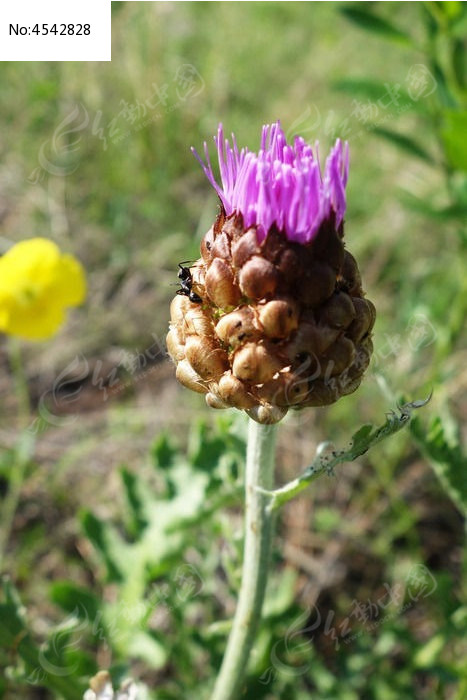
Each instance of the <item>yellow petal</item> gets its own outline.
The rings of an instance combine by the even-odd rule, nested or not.
[[[65,254],[61,257],[56,269],[56,276],[54,282],[54,291],[60,299],[64,306],[76,306],[80,304],[84,301],[86,294],[86,285],[84,269],[80,263],[71,255]]]
[[[73,256],[66,254],[62,255],[54,242],[43,238],[33,238],[21,242],[13,246],[0,260],[0,331],[25,338],[37,340],[48,338],[56,332],[65,318],[65,308],[80,304],[84,299],[86,292],[85,274],[81,265]]]
[[[22,309],[17,307],[8,315],[6,323],[2,326],[2,314],[0,314],[0,329],[9,334],[29,340],[43,340],[51,337],[57,332],[65,317],[63,307],[55,304],[49,304],[45,305],[35,304],[33,309]]]
[[[32,283],[39,288],[48,284],[55,268],[60,258],[60,250],[52,241],[42,238],[33,238],[18,243],[11,247],[0,259],[0,290],[17,288],[26,283]]]

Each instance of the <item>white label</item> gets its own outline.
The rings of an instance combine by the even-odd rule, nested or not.
[[[57,0],[15,0],[15,2],[0,2],[0,61],[111,61],[111,0],[71,0],[67,2],[57,2]]]

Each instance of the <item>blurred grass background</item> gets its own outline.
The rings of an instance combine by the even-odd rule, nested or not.
[[[50,600],[47,584],[63,578],[101,589],[103,597],[112,597],[111,586],[98,581],[92,552],[76,514],[85,507],[105,519],[118,519],[124,507],[117,467],[124,461],[136,473],[149,473],[148,447],[161,430],[169,431],[185,447],[190,424],[202,418],[211,427],[217,418],[200,397],[178,386],[163,346],[178,261],[197,258],[200,240],[215,216],[217,201],[189,149],[211,141],[219,122],[243,144],[256,149],[261,125],[280,118],[286,132],[319,141],[322,159],[337,136],[350,141],[351,161],[346,228],[347,247],[358,259],[366,290],[377,309],[374,362],[359,392],[326,409],[291,415],[281,428],[277,478],[284,482],[308,463],[321,439],[343,444],[363,422],[379,422],[400,397],[423,398],[434,388],[434,397],[421,419],[421,427],[438,415],[456,431],[466,418],[467,355],[465,341],[465,212],[459,204],[466,191],[461,164],[445,161],[448,141],[437,138],[442,131],[443,80],[428,60],[427,24],[463,20],[459,3],[365,3],[379,16],[411,33],[412,43],[377,28],[373,35],[348,20],[342,3],[141,3],[112,3],[112,63],[3,63],[0,72],[2,128],[0,132],[0,245],[3,251],[13,242],[32,236],[50,237],[80,258],[88,273],[89,298],[52,342],[22,347],[35,417],[45,400],[53,419],[31,423],[38,437],[4,564],[27,605],[35,634],[41,636],[64,615]],[[466,615],[462,603],[462,517],[407,431],[316,487],[285,510],[279,531],[277,571],[294,571],[293,598],[301,602],[294,617],[317,603],[322,615],[313,667],[291,686],[252,685],[251,697],[305,698],[319,666],[322,679],[317,698],[466,698],[467,679],[458,680]],[[355,644],[336,650],[324,628],[329,610],[348,618],[354,601],[374,600],[412,564],[426,566],[437,580],[437,591],[381,627],[365,631]],[[3,450],[4,491],[19,430],[5,339],[0,344],[0,439]],[[4,688],[9,697],[50,697],[38,689],[10,681]],[[221,620],[231,614],[228,595],[206,614]],[[159,669],[158,683],[178,677],[171,665]],[[383,129],[405,135],[412,142],[398,145]],[[241,520],[235,509],[230,527],[238,536]],[[191,682],[210,676],[193,667]],[[414,84],[414,73],[426,78],[428,87]],[[400,677],[401,685],[391,689],[390,676]],[[465,22],[457,31],[465,47]],[[325,673],[343,680],[334,686]],[[375,687],[377,668],[384,685]],[[211,576],[221,576],[214,561]]]

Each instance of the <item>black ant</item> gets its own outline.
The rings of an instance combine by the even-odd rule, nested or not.
[[[178,264],[179,269],[178,273],[178,277],[180,281],[180,289],[176,293],[180,295],[188,296],[190,301],[194,303],[201,303],[202,301],[201,297],[193,291],[192,286],[193,280],[190,268],[184,266],[188,261],[184,261]]]

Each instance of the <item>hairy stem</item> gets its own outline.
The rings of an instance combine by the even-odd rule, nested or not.
[[[273,515],[268,505],[269,499],[262,491],[272,489],[275,451],[276,426],[258,424],[250,418],[248,437],[246,472],[244,556],[241,587],[236,612],[221,668],[211,700],[237,700],[241,695],[241,687],[247,669],[248,661],[259,621],[266,588],[273,527]]]

